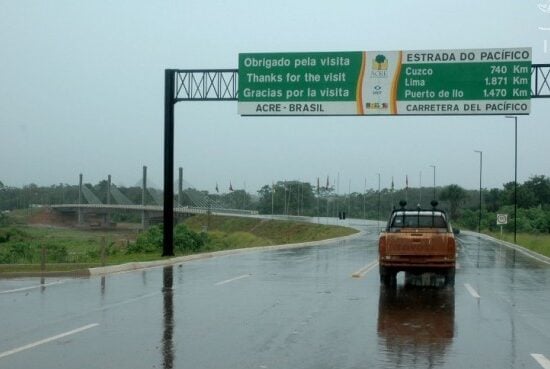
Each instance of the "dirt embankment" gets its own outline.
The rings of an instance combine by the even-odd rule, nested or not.
[[[76,226],[76,220],[74,214],[64,214],[60,213],[48,208],[43,208],[33,212],[27,217],[26,223],[31,225],[38,226],[43,225],[47,226],[68,227],[72,227]]]

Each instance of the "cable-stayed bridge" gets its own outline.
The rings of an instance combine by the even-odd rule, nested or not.
[[[110,225],[110,214],[117,212],[132,212],[141,214],[142,227],[146,228],[149,224],[151,219],[160,216],[164,210],[163,197],[162,191],[155,188],[156,186],[147,179],[147,167],[143,166],[143,175],[139,182],[142,190],[141,204],[134,204],[111,180],[111,175],[108,176],[105,192],[106,203],[102,201],[87,185],[83,184],[83,177],[80,173],[78,203],[49,205],[51,209],[64,213],[78,213],[78,224],[84,224],[86,214],[93,214],[101,217],[104,225]],[[198,214],[231,215],[257,215],[257,211],[227,208],[217,200],[212,198],[206,193],[195,190],[191,184],[183,180],[181,167],[179,173],[179,179],[176,184],[178,191],[173,207],[176,216],[188,216]]]

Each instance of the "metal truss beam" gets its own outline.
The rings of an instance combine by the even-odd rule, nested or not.
[[[532,98],[550,98],[550,64],[533,64],[531,74],[531,90],[532,88],[531,95]]]
[[[175,91],[174,102],[187,101],[238,101],[238,69],[195,69],[193,70],[174,70],[175,76]],[[550,64],[533,64],[531,72],[531,98],[550,98]]]
[[[234,101],[238,100],[238,69],[220,69],[218,70],[175,70],[176,82],[175,91],[175,102],[184,101]]]

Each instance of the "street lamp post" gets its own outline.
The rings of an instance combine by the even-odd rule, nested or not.
[[[517,116],[506,116],[506,118],[513,118],[515,121],[515,167],[514,188],[514,243],[516,243],[517,239]]]
[[[419,196],[419,205],[421,208],[422,198],[422,171],[420,171],[419,174],[419,189],[420,187]]]
[[[367,180],[365,177],[364,184],[363,202],[363,217],[366,221],[366,198],[367,184]]]
[[[381,184],[380,173],[378,173],[378,214],[377,221],[378,227],[379,229],[380,215],[381,197],[381,192],[380,194],[381,188],[380,189]]]
[[[433,168],[433,200],[436,200],[436,167],[435,165],[431,165],[429,166]]]
[[[478,233],[480,233],[481,224],[482,212],[482,158],[483,152],[479,150],[475,150],[473,151],[480,154],[480,177],[479,196],[479,210],[478,229]]]

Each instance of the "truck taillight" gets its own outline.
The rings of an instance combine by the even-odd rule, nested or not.
[[[379,241],[379,255],[384,255],[386,252],[386,240],[385,236],[380,236]]]
[[[455,240],[454,237],[448,237],[448,249],[449,253],[455,254],[456,250]]]

